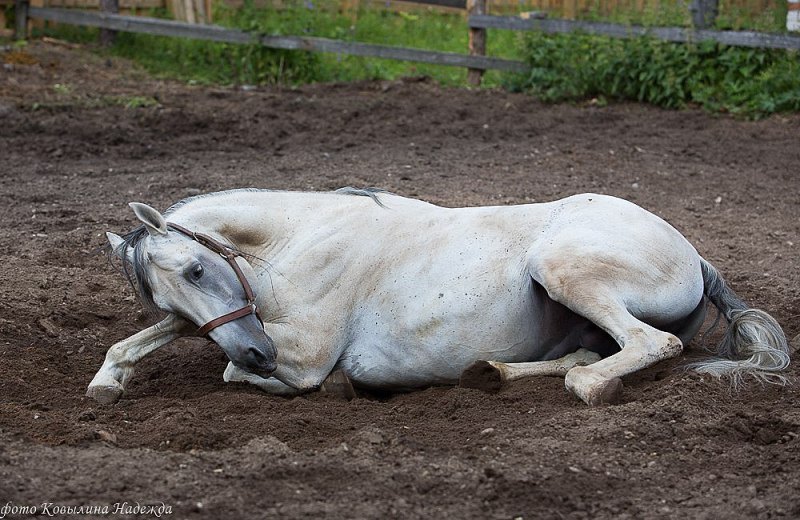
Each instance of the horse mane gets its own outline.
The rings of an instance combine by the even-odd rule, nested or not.
[[[348,186],[335,190],[334,193],[347,195],[364,196],[371,198],[378,206],[385,207],[384,205],[377,195],[382,194],[392,194],[389,192],[382,189],[373,187],[365,188],[356,188]]]
[[[112,250],[110,245],[106,247],[105,251],[110,261],[114,254],[118,254],[122,260],[122,272],[131,286],[137,294],[140,301],[146,311],[155,314],[159,312],[158,308],[154,302],[152,286],[146,274],[145,265],[145,252],[136,246],[148,235],[148,230],[142,225],[122,236],[123,242],[116,250]]]

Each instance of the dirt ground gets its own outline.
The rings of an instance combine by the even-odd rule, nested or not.
[[[400,395],[361,395],[350,402],[318,394],[292,398],[271,397],[247,385],[222,383],[225,355],[206,340],[182,340],[143,360],[120,403],[100,406],[83,395],[109,346],[150,324],[121,275],[100,252],[105,231],[125,232],[135,225],[127,201],[143,201],[162,209],[188,195],[236,187],[325,190],[346,186],[374,186],[448,206],[525,203],[590,191],[624,196],[660,215],[681,230],[747,301],[774,314],[790,339],[800,334],[800,180],[800,116],[777,116],[761,122],[745,122],[695,111],[664,111],[634,104],[545,106],[527,97],[498,91],[445,90],[423,79],[285,88],[205,88],[155,80],[118,59],[106,60],[81,49],[37,42],[24,49],[0,51],[0,260],[0,507],[53,505],[47,511],[72,518],[62,505],[108,506],[113,517],[118,505],[169,505],[172,518],[516,518],[799,518],[800,510],[800,383],[786,387],[751,385],[734,394],[722,383],[677,370],[687,358],[661,364],[625,379],[623,403],[592,410],[566,393],[561,379],[544,378],[515,382],[495,395],[458,387],[439,387]],[[703,355],[699,341],[687,347],[687,357]]]

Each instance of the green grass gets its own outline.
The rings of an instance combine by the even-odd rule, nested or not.
[[[368,79],[393,79],[405,76],[427,75],[444,85],[466,85],[466,70],[462,68],[325,53],[268,49],[258,46],[236,45],[120,32],[111,54],[135,60],[153,74],[199,84],[262,84],[277,83],[296,84],[312,82],[353,81]],[[214,15],[215,24],[268,35],[314,36],[342,40],[467,54],[468,31],[465,17],[458,14],[444,14],[424,9],[412,13],[362,9],[350,15],[341,14],[335,8],[339,3],[284,2],[289,8],[255,8],[249,0],[242,8],[234,9],[217,3]],[[488,39],[488,55],[520,60],[518,34],[508,31],[494,31]],[[60,27],[56,31],[56,36],[74,41],[89,41],[96,37],[97,30]],[[485,76],[484,86],[499,86],[503,80],[501,72],[489,71]],[[150,16],[165,16],[164,12],[153,11]]]

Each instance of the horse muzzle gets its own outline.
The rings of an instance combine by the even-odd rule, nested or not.
[[[241,369],[264,378],[268,377],[277,369],[277,350],[272,340],[265,332],[260,320],[253,315],[249,317],[225,324],[215,329],[209,333],[209,337],[220,346],[234,365]]]
[[[270,356],[265,355],[261,350],[256,347],[249,347],[244,356],[240,357],[238,361],[233,361],[234,365],[248,372],[261,377],[266,378],[270,377],[277,367],[277,363],[274,355]]]

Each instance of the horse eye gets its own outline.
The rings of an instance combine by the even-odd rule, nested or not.
[[[203,276],[204,272],[203,266],[202,265],[198,263],[191,268],[190,273],[192,280],[197,281]]]

